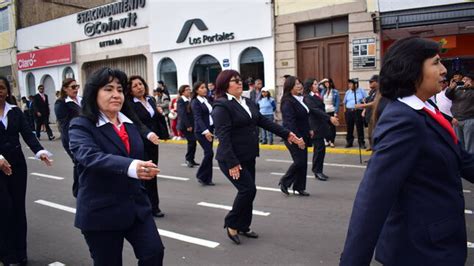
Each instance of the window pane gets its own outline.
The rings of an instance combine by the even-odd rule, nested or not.
[[[302,25],[298,26],[297,34],[297,38],[298,40],[302,40],[306,39],[313,38],[315,37],[315,33],[314,24],[304,24],[306,25]]]
[[[333,23],[333,34],[339,34],[348,33],[348,23],[347,18],[343,18],[343,19],[334,20]]]
[[[328,36],[332,35],[331,22],[332,21],[323,21],[325,22],[321,22],[317,24],[316,25],[316,36],[319,37]]]
[[[9,29],[9,15],[8,17],[9,8],[4,9],[6,10],[0,11],[0,32],[8,31]]]

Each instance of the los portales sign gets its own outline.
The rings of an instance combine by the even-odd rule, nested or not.
[[[89,37],[91,37],[105,33],[120,30],[137,26],[137,20],[138,16],[136,12],[131,12],[140,8],[144,8],[146,4],[146,0],[122,0],[122,1],[84,11],[77,14],[77,24],[84,24],[84,34]],[[118,15],[123,13],[127,13],[125,17],[115,19],[113,16]],[[108,17],[107,21],[96,21],[107,17]]]
[[[191,28],[194,24],[200,31],[206,31],[208,29],[204,22],[198,18],[194,18],[196,19],[191,19],[185,22],[177,39],[176,43],[181,43],[185,42],[187,37],[189,45],[205,44],[224,41],[233,40],[235,37],[233,32],[227,32],[217,33],[210,35],[204,34],[200,37],[188,37],[188,35]]]

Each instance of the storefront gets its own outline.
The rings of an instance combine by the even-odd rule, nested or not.
[[[472,19],[474,16],[474,3],[461,3],[449,5],[385,12],[380,14],[381,20],[382,36],[383,40],[382,53],[385,53],[392,43],[399,39],[410,36],[417,36],[429,38],[441,44],[442,50],[440,55],[443,63],[447,69],[449,78],[455,71],[466,72],[474,72],[474,22]]]
[[[60,90],[62,81],[68,77],[74,78],[83,86],[87,78],[93,71],[105,66],[121,69],[129,75],[141,75],[153,86],[152,62],[149,47],[149,39],[148,28],[149,22],[148,3],[144,0],[125,0],[102,6],[18,30],[18,48],[21,52],[17,55],[20,92],[22,96],[36,94],[38,85],[43,84],[46,92],[49,96],[51,108],[54,103],[56,91]],[[53,112],[50,121],[55,121]]]
[[[178,87],[184,84],[191,84],[196,81],[214,82],[220,71],[227,69],[234,69],[240,72],[244,80],[249,77],[262,79],[265,87],[274,88],[274,43],[272,31],[272,4],[268,1],[259,0],[252,2],[251,8],[239,2],[226,2],[220,5],[215,2],[150,2],[152,12],[159,12],[160,15],[155,18],[150,26],[150,36],[155,36],[150,45],[155,69],[156,80],[163,80],[167,85],[171,93],[175,94]]]

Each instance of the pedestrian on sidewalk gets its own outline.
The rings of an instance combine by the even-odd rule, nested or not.
[[[358,143],[360,148],[366,149],[364,137],[364,123],[363,119],[362,114],[363,109],[355,107],[357,104],[361,104],[367,96],[365,90],[359,87],[359,83],[358,79],[348,79],[348,87],[343,101],[346,124],[347,128],[346,143],[346,148],[349,148],[353,146],[354,134],[354,125],[356,126],[357,130]]]
[[[152,215],[152,208],[146,192],[143,188],[141,180],[152,180],[160,171],[152,161],[145,161],[145,150],[140,131],[141,123],[134,113],[133,108],[125,99],[125,94],[128,90],[127,75],[118,69],[102,68],[92,74],[88,79],[84,89],[83,107],[81,116],[72,120],[69,132],[70,136],[70,149],[78,163],[79,185],[75,226],[80,229],[85,239],[95,265],[122,265],[123,242],[125,238],[132,246],[139,265],[163,265],[164,248]]]
[[[411,37],[395,41],[384,56],[379,78],[381,95],[389,101],[376,125],[373,138],[374,150],[356,196],[340,265],[370,265],[375,248],[375,259],[384,265],[464,265],[467,257],[465,213],[461,176],[472,183],[474,179],[474,154],[468,154],[460,144],[452,127],[439,110],[429,103],[428,99],[442,90],[442,83],[447,71],[440,59],[440,44],[434,41],[417,37]]]
[[[28,260],[27,257],[27,223],[25,202],[27,183],[27,167],[25,157],[22,151],[20,140],[20,133],[25,142],[35,155],[35,158],[44,162],[47,166],[51,166],[52,161],[48,158],[53,155],[44,149],[32,132],[28,122],[20,109],[16,106],[16,102],[12,94],[10,84],[7,78],[0,76],[0,189],[0,264],[8,265],[13,264],[26,265]]]
[[[49,125],[49,121],[50,111],[49,104],[48,95],[44,93],[44,85],[40,84],[38,87],[38,93],[34,96],[33,105],[34,114],[36,126],[36,136],[39,140],[41,132],[43,126],[46,131],[48,136],[49,141],[56,139],[55,138]]]
[[[271,95],[270,91],[266,88],[262,88],[261,93],[261,97],[259,101],[258,100],[258,105],[260,112],[263,116],[267,118],[271,121],[274,122],[274,112],[276,109],[276,104],[274,99]],[[268,144],[273,145],[273,134],[269,131],[265,130],[262,127],[260,137],[261,135],[261,143],[264,144]]]
[[[196,138],[194,134],[194,120],[191,107],[191,89],[189,85],[181,85],[178,91],[179,95],[177,102],[177,110],[178,116],[177,129],[181,131],[184,135],[186,139],[187,143],[187,150],[185,156],[185,162],[188,167],[192,168],[199,165],[195,160],[196,144]]]
[[[216,153],[216,159],[222,172],[238,190],[231,211],[226,215],[224,225],[228,237],[236,244],[241,244],[238,234],[251,238],[258,238],[258,234],[250,228],[252,218],[253,202],[256,194],[255,173],[256,158],[259,154],[259,142],[257,126],[264,128],[288,140],[289,143],[297,143],[302,149],[305,142],[297,138],[295,134],[273,122],[261,115],[255,102],[242,96],[242,78],[236,70],[223,70],[216,79],[216,98],[212,114],[216,135],[220,141]]]
[[[318,83],[322,86],[321,95],[322,95],[325,107],[325,111],[329,116],[333,117],[338,118],[339,106],[340,102],[340,98],[338,90],[335,87],[333,80],[330,78],[325,78]],[[329,131],[326,137],[328,144],[331,148],[335,148],[336,128],[334,124],[330,122],[329,125]]]

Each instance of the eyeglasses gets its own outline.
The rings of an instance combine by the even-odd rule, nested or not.
[[[73,89],[79,89],[80,87],[80,85],[70,85],[72,86],[68,86],[71,87]]]
[[[233,82],[232,81],[236,83],[241,83],[242,81],[242,79],[234,78],[236,79],[232,79],[229,81]]]

